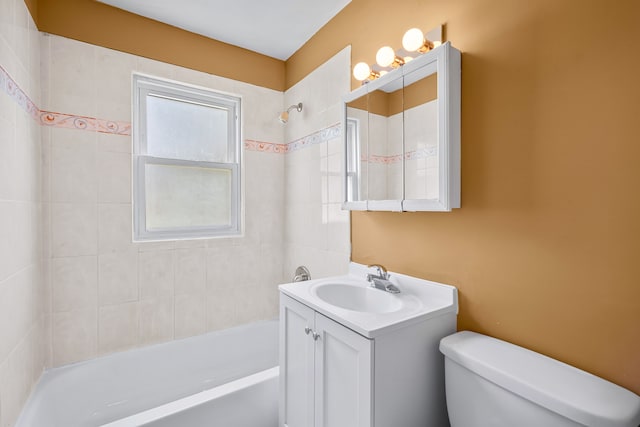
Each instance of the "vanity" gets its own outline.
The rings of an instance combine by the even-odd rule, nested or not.
[[[457,288],[392,272],[385,281],[393,292],[371,286],[373,269],[351,262],[348,275],[280,285],[280,373],[279,426],[284,427],[398,427],[449,426],[445,398],[443,357],[438,349],[440,339],[455,332],[458,307]]]

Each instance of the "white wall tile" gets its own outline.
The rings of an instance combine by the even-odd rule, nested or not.
[[[120,52],[114,51],[106,48],[95,46],[95,59],[96,63],[94,81],[96,84],[96,96],[99,101],[96,105],[96,117],[114,121],[131,121],[131,71],[135,68],[136,60],[136,56]]]
[[[97,254],[97,204],[63,203],[52,203],[51,208],[52,248],[52,253],[54,257],[93,255]]]
[[[131,136],[125,135],[118,135],[112,134],[98,133],[97,138],[97,146],[98,152],[107,152],[132,153],[132,147]]]
[[[107,152],[101,152],[98,158],[98,201],[101,203],[131,203],[131,155],[127,153]]]
[[[140,302],[139,339],[141,345],[157,343],[167,341],[173,339],[174,333],[174,301],[173,297],[165,297],[156,299],[148,299]]]
[[[15,0],[2,0],[0,3],[0,36],[11,46],[15,46],[15,26],[15,12],[14,12],[16,4]]]
[[[95,50],[95,46],[61,37],[52,36],[50,43],[51,54],[50,59],[50,93],[49,104],[41,107],[50,111],[94,117],[96,116],[96,108],[98,103],[97,96]]]
[[[236,312],[237,308],[236,303],[232,296],[231,290],[222,290],[219,289],[206,293],[206,320],[208,330],[219,330],[234,326],[237,324],[237,319]]]
[[[101,354],[130,349],[138,344],[139,315],[139,303],[135,302],[100,307],[99,311],[98,326],[98,349]]]
[[[91,358],[97,356],[97,341],[98,337],[97,320],[97,308],[93,308],[57,313],[52,313],[52,361],[55,366],[59,366]]]
[[[110,203],[108,204],[102,204],[98,205],[98,250],[101,254],[119,251],[127,251],[135,248],[132,239],[132,234],[131,205],[125,204],[116,204]]]
[[[98,173],[96,166],[96,154],[94,138],[78,138],[82,140],[82,144],[64,144],[55,139],[51,151],[51,201],[58,202],[95,203],[97,199],[96,193]],[[76,131],[76,135],[85,136],[85,132]],[[56,133],[57,137],[63,136]]]
[[[206,254],[204,248],[196,248],[192,249],[178,249],[174,251],[175,255],[175,295],[186,294],[202,293],[205,291],[206,279]]]
[[[15,187],[13,183],[15,175],[15,133],[14,122],[5,119],[5,111],[6,109],[1,101],[4,98],[9,98],[4,94],[0,92],[0,183],[0,200],[10,200],[14,198],[15,194]]]
[[[140,300],[167,298],[173,298],[174,292],[174,258],[173,251],[164,250],[149,252],[140,252],[138,256],[139,272]]]
[[[40,164],[40,145],[39,134],[33,135],[31,130],[32,120],[24,111],[20,110],[16,116],[16,133],[15,160],[16,164],[26,166],[15,168],[16,174],[14,180],[16,188],[16,198],[25,201],[39,201],[41,196],[40,191],[40,168],[36,166]]]
[[[98,283],[98,262],[96,256],[83,256],[79,257],[53,258],[52,262],[52,308],[53,312],[61,312],[92,307],[97,307]]]
[[[7,359],[6,367],[3,373],[0,373],[0,400],[4,408],[2,416],[6,426],[11,426],[16,419],[22,406],[22,402],[26,401],[29,394],[31,383],[31,374],[32,364],[29,356],[30,348],[30,342],[24,338]]]
[[[175,338],[177,339],[197,335],[206,332],[206,296],[203,292],[202,294],[190,294],[176,295],[175,300]]]
[[[17,212],[16,206],[14,202],[0,201],[0,281],[6,279],[17,271],[18,259],[13,247],[14,243],[19,237],[16,232],[14,225]]]
[[[118,251],[127,251],[135,248],[132,239],[132,208],[130,204],[98,204],[98,249],[100,254],[110,253]]]
[[[138,254],[136,250],[130,250],[125,252],[102,254],[98,256],[98,301],[100,307],[128,302],[137,301],[139,296],[138,279],[138,262],[137,258]]]

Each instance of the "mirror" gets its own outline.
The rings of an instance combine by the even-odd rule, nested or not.
[[[345,169],[345,198],[344,209],[361,210],[418,211],[449,211],[460,206],[460,53],[448,42],[375,80],[364,85],[345,97],[345,142],[347,163]]]
[[[344,192],[346,200],[352,204],[352,209],[357,209],[359,205],[362,210],[366,209],[366,201],[368,198],[368,164],[367,160],[369,156],[368,145],[369,147],[368,117],[367,104],[368,94],[365,94],[346,104],[346,116],[344,129],[346,153],[345,157],[346,163],[345,186]]]
[[[368,160],[369,170],[368,180],[369,192],[368,201],[399,201],[403,199],[403,174],[402,167],[403,145],[403,75],[398,76],[383,86],[372,91],[368,95],[368,111],[370,135],[369,142],[369,156]],[[395,203],[395,208],[390,206],[390,210],[401,210],[401,205]]]
[[[403,109],[404,113],[404,130],[405,152],[404,164],[405,188],[405,198],[418,200],[423,199],[438,199],[438,129],[437,86],[437,72],[426,77],[420,77],[421,70],[409,74],[406,78],[407,82],[415,81],[413,83],[405,84]]]

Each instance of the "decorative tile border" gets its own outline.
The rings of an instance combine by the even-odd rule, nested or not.
[[[254,151],[274,153],[283,154],[287,152],[287,144],[282,144],[274,143],[251,140],[248,139],[244,141],[244,146],[245,150]]]
[[[61,128],[85,130],[122,135],[131,135],[131,123],[125,122],[111,121],[89,117],[72,115],[41,110],[18,85],[2,66],[0,66],[0,88],[23,110],[42,125]]]
[[[35,104],[10,76],[2,66],[0,66],[0,88],[26,112],[42,126],[90,131],[127,136],[131,136],[131,123],[122,121],[112,121],[95,118],[41,110]],[[282,154],[295,151],[339,137],[342,131],[341,123],[338,123],[286,144],[282,144],[252,140],[244,140],[244,146],[245,150]]]
[[[19,107],[29,114],[34,120],[38,120],[40,112],[39,108],[35,105],[27,95],[17,84],[1,65],[0,68],[0,88],[12,99],[17,103]]]
[[[251,140],[245,140],[244,147],[246,150],[284,154],[302,149],[313,145],[322,143],[341,136],[342,130],[341,124],[338,123],[325,128],[304,137],[285,144],[281,144],[266,142]]]
[[[53,112],[45,111],[40,111],[39,119],[41,125],[61,128],[83,130],[105,133],[129,136],[131,135],[131,122],[110,121],[89,117],[79,116]]]
[[[342,131],[342,127],[340,123],[338,123],[320,130],[302,138],[292,141],[287,144],[287,152],[291,152],[313,145],[325,142],[327,141],[341,136]]]
[[[383,155],[370,155],[369,157],[363,156],[361,159],[362,162],[382,164],[386,164],[386,165],[398,163],[404,158],[404,160],[416,160],[436,156],[438,151],[436,146],[431,146],[426,148],[425,148],[408,152],[403,155],[381,156]]]

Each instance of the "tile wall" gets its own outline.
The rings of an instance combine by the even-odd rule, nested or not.
[[[22,0],[0,0],[0,216],[0,421],[0,427],[11,427],[44,367],[54,367],[144,345],[185,337],[277,316],[277,284],[289,281],[297,265],[308,265],[314,278],[346,273],[349,259],[349,214],[341,210],[342,192],[341,96],[349,90],[349,48],[341,52],[284,94],[279,92],[47,34],[38,33]],[[243,96],[245,233],[241,238],[139,243],[131,242],[131,75],[135,71]],[[289,124],[283,127],[276,118],[290,103],[304,102],[303,113],[292,112]]]
[[[342,185],[343,147],[340,124],[342,120],[342,96],[350,91],[350,47],[347,47],[315,70],[285,93],[285,107],[302,102],[304,106],[302,113],[292,111],[285,132],[285,138],[290,149],[285,159],[285,232],[284,236],[285,252],[285,272],[290,279],[297,265],[307,265],[313,278],[324,277],[339,274],[346,274],[350,257],[350,212],[341,210],[343,191]]]
[[[13,425],[23,404],[47,362],[47,348],[51,345],[46,329],[45,302],[47,295],[43,259],[42,228],[40,127],[37,121],[37,109],[33,106],[38,104],[40,91],[39,34],[22,0],[0,0],[0,426],[9,427]]]
[[[50,256],[52,365],[57,366],[139,346],[185,337],[277,315],[277,284],[283,282],[283,256],[284,156],[277,150],[282,146],[284,131],[276,118],[282,107],[283,93],[55,36],[44,35],[42,41],[43,109],[49,113],[43,117],[43,149],[47,184],[44,188],[45,216],[50,234],[47,250]],[[131,243],[131,143],[130,130],[131,102],[131,74],[135,71],[243,96],[244,136],[250,146],[244,153],[245,236],[241,238],[149,243]]]

